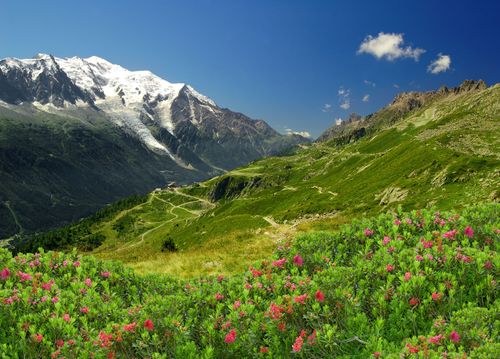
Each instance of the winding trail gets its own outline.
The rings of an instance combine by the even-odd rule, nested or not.
[[[24,233],[24,229],[20,223],[14,211],[11,207],[10,205],[10,201],[5,201],[4,204],[11,214],[13,218],[15,223],[19,229],[19,230],[18,234],[22,234]]]
[[[144,243],[145,236],[169,223],[179,219],[179,215],[173,211],[177,208],[186,211],[194,216],[198,216],[200,212],[195,212],[181,206],[191,203],[199,202],[203,202],[209,204],[212,208],[216,205],[202,198],[186,194],[179,191],[177,187],[173,191],[177,194],[193,199],[192,201],[186,202],[180,205],[175,205],[172,203],[157,196],[155,192],[152,193],[151,196],[146,203],[151,203],[155,199],[163,202],[170,206],[168,211],[173,217],[163,222],[159,225],[155,227],[151,228],[140,234],[140,240],[129,245],[127,245],[117,249],[116,251],[121,251],[132,248]],[[129,211],[138,207],[137,206],[127,211]],[[140,206],[145,205],[144,204],[138,205]]]

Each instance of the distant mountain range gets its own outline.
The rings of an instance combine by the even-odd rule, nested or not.
[[[0,238],[24,231],[32,231],[57,225],[77,219],[118,198],[136,193],[144,193],[169,182],[187,183],[208,178],[265,156],[279,153],[292,146],[309,140],[297,135],[281,135],[262,120],[254,120],[242,114],[220,107],[212,100],[183,83],[171,83],[147,71],[130,71],[98,57],[82,58],[57,58],[51,55],[40,54],[32,59],[8,58],[0,61]]]

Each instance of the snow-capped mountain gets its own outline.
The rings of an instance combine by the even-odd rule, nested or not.
[[[10,217],[10,210],[3,214],[1,202],[10,201],[10,208],[23,207],[15,212],[22,222],[24,214],[27,228],[38,228],[36,223],[51,224],[80,216],[110,201],[134,193],[145,192],[170,181],[185,183],[208,178],[261,157],[279,152],[290,146],[307,140],[299,136],[281,135],[262,120],[253,120],[242,114],[220,107],[211,99],[199,93],[186,83],[170,83],[148,71],[131,71],[95,56],[87,58],[60,58],[40,53],[32,59],[7,58],[0,61],[0,187],[0,217]]]
[[[231,147],[235,136],[240,140],[239,145],[244,147],[245,151],[255,152],[252,159],[271,153],[276,149],[267,147],[261,140],[281,136],[262,121],[256,121],[228,110],[219,108],[213,100],[199,93],[190,86],[183,83],[171,83],[155,75],[149,71],[131,71],[95,56],[87,58],[58,58],[51,55],[39,54],[32,59],[22,59],[8,58],[0,61],[0,100],[15,105],[27,102],[44,111],[55,113],[62,113],[79,109],[101,111],[116,125],[139,139],[150,150],[161,155],[167,155],[183,166],[195,166],[192,160],[185,159],[179,151],[186,127],[204,140],[213,141],[222,156],[224,147]],[[208,165],[214,168],[227,169],[235,165],[225,166],[219,161],[196,149],[197,146],[186,146]],[[232,147],[228,155],[234,154]]]

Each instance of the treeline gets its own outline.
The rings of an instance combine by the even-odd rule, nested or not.
[[[14,251],[27,253],[37,251],[39,247],[49,250],[62,250],[76,247],[81,250],[88,251],[100,246],[105,240],[105,236],[98,233],[93,233],[92,229],[97,224],[110,219],[120,212],[126,209],[131,208],[147,201],[148,195],[133,195],[108,205],[98,211],[94,214],[70,225],[45,232],[27,235],[17,238],[11,242]]]

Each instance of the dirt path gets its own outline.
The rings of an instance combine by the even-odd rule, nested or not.
[[[11,207],[10,205],[10,201],[5,201],[4,204],[11,214],[13,218],[15,223],[19,229],[19,230],[18,234],[22,234],[24,233],[24,229],[20,223],[14,211]]]
[[[265,221],[269,223],[271,226],[275,228],[279,228],[280,226],[279,224],[275,222],[273,218],[269,216],[266,216],[262,217]]]
[[[140,240],[129,245],[116,249],[119,251],[132,248],[144,243],[145,236],[169,223],[173,222],[179,218],[178,214],[174,213],[174,209],[178,208],[198,217],[199,213],[190,210],[186,208],[181,207],[187,204],[201,201],[209,204],[212,206],[216,206],[204,199],[190,195],[187,195],[183,193],[178,191],[178,189],[173,189],[177,194],[182,195],[189,198],[193,198],[193,201],[186,202],[180,205],[175,205],[172,203],[159,197],[153,192],[150,198],[147,203],[151,203],[155,199],[163,202],[171,206],[168,212],[174,217],[169,219],[157,226],[143,232],[140,236]]]
[[[173,188],[173,190],[176,194],[191,198],[196,199],[194,200],[200,201],[206,203],[212,207],[215,207],[215,204],[203,198],[190,195],[189,195],[179,191],[181,190],[178,188]]]

